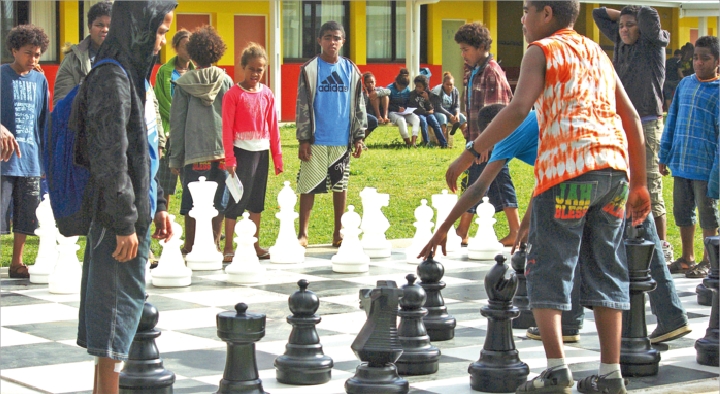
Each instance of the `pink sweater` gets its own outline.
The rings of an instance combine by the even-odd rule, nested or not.
[[[225,153],[225,166],[237,166],[234,151],[234,141],[241,140],[252,140],[269,139],[271,156],[276,168],[283,168],[278,122],[274,96],[270,89],[266,86],[261,84],[261,89],[257,92],[249,92],[243,89],[237,83],[224,94],[222,106],[223,142]]]

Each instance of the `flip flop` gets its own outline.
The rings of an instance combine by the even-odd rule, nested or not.
[[[13,267],[11,266],[8,272],[10,278],[23,279],[29,278],[30,276],[29,271],[27,266],[23,264],[24,265],[15,266]]]
[[[224,254],[223,263],[231,263],[234,257],[234,253],[226,253]]]
[[[267,251],[261,255],[259,255],[257,256],[259,260],[269,260],[270,258],[270,256],[269,251]]]
[[[333,241],[332,244],[333,247],[340,247],[342,244],[342,238],[341,240]]]

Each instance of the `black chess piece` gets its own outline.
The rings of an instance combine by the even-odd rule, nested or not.
[[[712,291],[706,287],[703,281],[697,285],[695,290],[696,294],[697,302],[699,305],[706,306],[712,306]]]
[[[219,313],[216,318],[217,326],[217,334],[219,338],[227,343],[227,352],[225,369],[216,394],[265,394],[258,372],[255,353],[255,342],[259,341],[265,334],[266,314],[259,314],[247,313],[248,306],[244,303],[238,303],[235,307],[235,312],[229,311]]]
[[[155,329],[159,319],[159,312],[154,306],[146,301],[143,308],[138,328],[130,347],[128,358],[119,377],[119,392],[124,394],[137,393],[146,393],[169,394],[173,393],[173,387],[176,377],[174,373],[165,369],[156,344],[155,339],[162,333]]]
[[[422,287],[415,283],[417,276],[409,273],[406,277],[408,283],[402,286],[402,297],[400,303],[398,334],[403,353],[395,363],[400,375],[425,375],[434,373],[438,371],[441,353],[439,349],[431,344],[430,339],[423,323],[423,318],[428,312],[422,306],[426,298],[426,294]]]
[[[444,275],[444,266],[440,263],[436,261],[430,256],[427,260],[423,261],[417,268],[417,274],[421,280],[419,284],[426,292],[427,298],[423,306],[427,309],[428,313],[423,319],[424,324],[431,341],[442,341],[449,340],[454,338],[454,330],[456,326],[456,319],[452,316],[448,314],[441,292],[446,286],[442,279]]]
[[[287,322],[293,326],[284,354],[275,360],[276,375],[277,381],[287,384],[302,385],[309,385],[327,383],[331,378],[331,370],[333,366],[333,361],[330,357],[325,355],[317,333],[316,326],[322,319],[315,313],[319,307],[320,301],[316,294],[307,290],[309,281],[302,279],[297,282],[300,289],[291,295],[288,300],[289,309],[293,314],[287,317]]]
[[[630,304],[630,310],[623,311],[622,326],[621,352],[620,359],[621,371],[623,376],[652,376],[657,375],[659,369],[660,353],[651,347],[647,332],[645,316],[645,293],[653,291],[658,285],[649,275],[649,265],[654,253],[655,244],[643,238],[644,233],[641,227],[632,227],[627,231],[628,237],[624,240],[629,274]]]
[[[362,363],[357,367],[356,374],[345,382],[346,393],[353,394],[405,394],[409,392],[409,382],[398,375],[395,363],[403,352],[398,336],[397,327],[398,299],[401,293],[394,281],[378,281],[376,288],[371,291],[370,296],[371,303],[369,308],[368,319],[351,345],[351,349]]]
[[[522,242],[519,248],[511,258],[511,265],[515,272],[518,284],[516,293],[512,301],[513,306],[517,307],[520,313],[518,317],[512,319],[512,328],[517,329],[526,329],[530,327],[536,327],[535,319],[529,304],[529,300],[527,292],[527,284],[525,274],[526,261],[527,255],[526,250],[527,244]]]
[[[517,287],[518,279],[515,274],[508,279],[504,277],[509,269],[505,262],[506,258],[500,254],[494,258],[496,263],[485,276],[484,282],[486,291],[488,295],[488,305],[481,308],[481,314],[489,319],[485,342],[479,360],[469,365],[470,383],[473,390],[487,392],[513,392],[522,384],[527,381],[529,370],[528,365],[520,360],[513,338],[511,319],[516,318],[521,312],[511,303]]]
[[[704,241],[707,254],[711,267],[707,278],[704,279],[705,286],[712,292],[712,305],[708,328],[707,328],[705,337],[697,340],[695,344],[696,354],[696,359],[699,364],[718,367],[719,363],[718,352],[719,354],[719,342],[720,336],[719,321],[720,317],[718,309],[720,305],[719,287],[720,261],[720,236],[706,237]]]

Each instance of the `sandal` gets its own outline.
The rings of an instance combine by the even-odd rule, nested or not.
[[[685,273],[685,278],[703,278],[707,277],[708,273],[709,273],[710,265],[709,261],[704,260],[690,269]]]
[[[223,262],[224,263],[231,263],[234,257],[234,253],[233,253],[227,252],[229,253],[224,253]]]
[[[30,277],[28,266],[24,265],[12,266],[9,268],[8,273],[10,278],[21,279],[25,279]]]
[[[691,269],[695,266],[695,262],[687,262],[682,256],[672,263],[668,265],[668,270],[669,268],[671,274],[684,273]]]
[[[332,242],[332,246],[335,247],[340,247],[342,244],[342,239],[335,241]]]
[[[270,255],[268,251],[266,251],[262,254],[257,256],[259,260],[268,260],[270,259]]]

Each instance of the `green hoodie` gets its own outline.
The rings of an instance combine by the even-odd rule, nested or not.
[[[175,67],[177,56],[175,56],[158,69],[155,80],[154,91],[159,104],[160,116],[162,120],[163,129],[169,134],[170,129],[170,111],[172,99],[171,80],[173,71]],[[195,68],[194,64],[190,61],[189,66],[189,70],[194,70]]]

